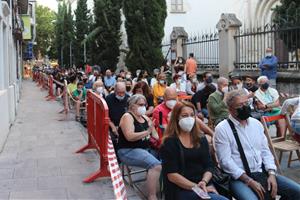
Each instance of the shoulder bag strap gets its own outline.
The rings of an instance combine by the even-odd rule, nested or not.
[[[251,174],[251,173],[246,157],[242,146],[240,140],[238,136],[237,131],[233,123],[230,119],[227,119],[228,122],[231,128],[237,144],[238,148],[243,164],[244,167],[247,175],[250,176]]]

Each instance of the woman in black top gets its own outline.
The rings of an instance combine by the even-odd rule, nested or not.
[[[147,177],[148,199],[151,200],[156,200],[156,186],[157,186],[161,170],[161,163],[156,157],[151,154],[149,139],[153,129],[153,125],[150,119],[145,115],[146,111],[146,98],[140,94],[136,94],[129,98],[128,103],[128,112],[123,115],[121,119],[118,131],[119,135],[118,150],[118,156],[121,161],[127,165],[131,166],[135,166],[143,168],[148,169]]]
[[[191,189],[194,187],[198,187],[205,191],[214,200],[225,200],[226,198],[217,194],[217,192],[211,183],[213,163],[210,156],[208,143],[206,137],[201,132],[196,122],[195,110],[194,106],[188,102],[180,102],[173,108],[171,118],[166,131],[166,136],[161,151],[165,194],[165,200],[184,200],[186,199],[191,200],[202,199]]]

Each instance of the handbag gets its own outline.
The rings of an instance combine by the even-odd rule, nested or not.
[[[213,169],[212,174],[212,180],[213,184],[218,192],[222,195],[228,198],[228,199],[232,199],[232,195],[229,187],[230,179],[230,175],[225,172],[217,166],[216,165]]]
[[[264,171],[264,166],[262,166],[263,172],[255,172],[251,173],[249,165],[244,152],[242,145],[238,136],[237,131],[233,123],[230,119],[227,119],[228,122],[232,130],[234,137],[236,141],[241,158],[243,165],[247,175],[262,185],[266,192],[264,194],[264,200],[274,200],[274,198],[272,198],[270,193],[268,190],[268,184],[267,182],[268,176],[265,170]]]

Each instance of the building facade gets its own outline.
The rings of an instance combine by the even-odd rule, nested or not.
[[[2,0],[0,3],[0,72],[0,152],[2,149],[3,145],[5,142],[11,125],[15,120],[18,108],[20,97],[20,91],[22,79],[22,63],[23,31],[24,29],[21,14],[27,14],[28,12],[29,3],[28,0]]]
[[[257,27],[262,26],[272,21],[273,14],[272,9],[273,8],[280,3],[280,0],[224,0],[226,1],[214,0],[207,1],[201,0],[166,0],[168,10],[168,14],[166,19],[165,28],[165,36],[167,40],[174,27],[184,27],[185,31],[190,35],[197,34],[214,31],[222,13],[232,13],[236,14],[237,18],[242,21],[243,26],[249,28],[253,28]]]

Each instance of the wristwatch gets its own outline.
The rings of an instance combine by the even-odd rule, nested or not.
[[[270,175],[272,175],[276,176],[276,172],[273,170],[269,170],[268,173]]]

